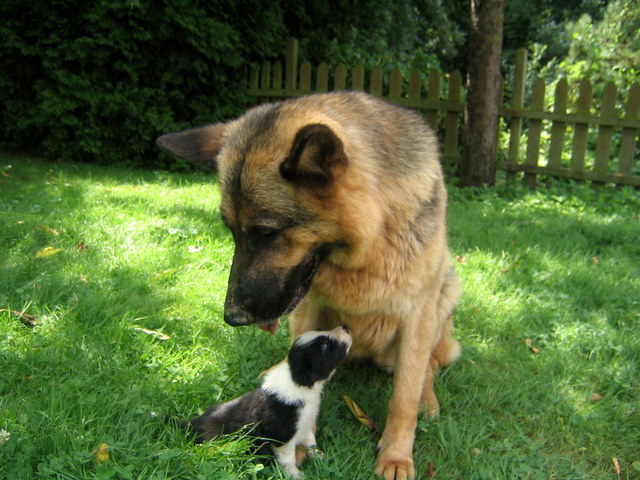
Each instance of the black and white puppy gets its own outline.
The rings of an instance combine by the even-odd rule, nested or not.
[[[268,453],[271,448],[279,463],[289,475],[299,479],[301,474],[296,465],[296,446],[302,446],[314,451],[316,443],[314,431],[324,384],[333,374],[338,365],[343,361],[353,341],[346,327],[339,327],[330,331],[309,331],[298,337],[290,349],[287,360],[270,369],[264,376],[261,387],[233,400],[209,408],[204,414],[189,421],[186,426],[196,432],[196,442],[202,442],[223,434],[235,432],[251,424],[251,434],[263,443],[258,453]]]

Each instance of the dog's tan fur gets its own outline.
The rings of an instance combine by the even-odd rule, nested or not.
[[[446,193],[434,135],[416,114],[359,93],[335,93],[304,97],[279,104],[277,112],[265,120],[274,107],[267,105],[255,108],[233,122],[161,137],[158,144],[186,159],[217,167],[222,193],[221,210],[231,228],[238,232],[272,214],[295,216],[302,210],[308,218],[283,231],[247,275],[264,271],[281,272],[298,265],[317,244],[333,246],[318,267],[311,288],[288,319],[292,339],[306,331],[348,325],[354,339],[350,358],[368,358],[394,375],[394,386],[375,470],[388,480],[415,478],[412,453],[417,416],[421,406],[430,415],[438,414],[439,406],[432,384],[438,368],[458,358],[461,349],[451,335],[453,310],[460,294],[460,284],[450,262],[446,229]],[[325,125],[336,135],[339,153],[320,164],[314,144],[301,151],[296,169],[305,173],[329,179],[320,186],[284,179],[280,165],[291,155],[294,138],[303,127],[313,124]],[[258,128],[269,131],[267,135],[254,134]]]

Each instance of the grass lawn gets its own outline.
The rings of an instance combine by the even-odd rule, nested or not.
[[[218,217],[219,190],[205,174],[178,174],[51,163],[0,154],[0,431],[0,479],[284,479],[272,462],[245,456],[246,438],[227,438],[197,448],[168,420],[185,419],[215,402],[230,399],[258,386],[258,373],[284,357],[289,342],[285,327],[272,337],[256,328],[231,328],[222,321],[222,308],[234,243]],[[566,186],[530,193],[519,188],[471,191],[451,188],[449,213],[451,248],[466,289],[457,314],[456,334],[465,349],[461,360],[440,373],[436,385],[442,409],[439,419],[419,422],[415,452],[418,478],[459,479],[640,479],[640,195],[637,191],[604,189],[597,195],[585,186]],[[318,441],[326,460],[305,463],[306,479],[371,479],[377,435],[355,421],[341,398],[349,394],[376,423],[383,426],[392,380],[368,364],[347,364],[327,386],[319,419]]]

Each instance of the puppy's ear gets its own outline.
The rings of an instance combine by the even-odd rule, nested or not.
[[[227,129],[227,125],[223,123],[219,123],[211,125],[163,135],[156,139],[156,144],[162,149],[172,154],[204,169],[212,171],[217,171],[217,166],[216,157],[224,145]]]
[[[287,180],[305,187],[316,188],[326,188],[339,176],[343,173],[347,166],[348,162],[342,142],[338,136],[327,126],[323,124],[309,124],[298,131],[294,139],[289,155],[280,166],[280,173]]]

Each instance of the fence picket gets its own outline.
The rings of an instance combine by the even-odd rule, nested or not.
[[[352,90],[364,91],[364,67],[360,65],[357,66],[352,69]]]
[[[327,63],[323,62],[318,66],[317,71],[316,88],[318,92],[327,92],[329,89],[328,85],[329,71]]]
[[[638,132],[638,128],[623,128],[622,133],[618,170],[618,175],[629,176],[632,174],[632,170],[636,145],[636,136]],[[636,121],[640,119],[640,83],[633,84],[628,93],[628,98],[626,108],[625,118]]]
[[[594,170],[597,174],[607,174],[611,148],[611,142],[613,134],[613,127],[606,125],[600,125],[598,135],[596,146]],[[612,82],[608,82],[604,88],[600,111],[600,118],[608,119],[615,117],[616,87]]]
[[[529,119],[529,125],[528,138],[526,151],[525,164],[529,167],[537,167],[539,158],[540,142],[542,127],[542,120],[536,119]],[[545,84],[543,78],[537,78],[534,83],[533,87],[532,100],[530,110],[535,112],[544,110],[544,104]],[[535,189],[536,183],[536,174],[528,171],[525,171],[524,178],[524,182],[531,190]]]
[[[511,134],[510,135],[508,155],[508,162],[513,165],[517,165],[519,162],[520,138],[522,129],[522,121],[521,111],[524,105],[524,95],[527,55],[527,52],[524,48],[516,51],[516,62],[514,82],[512,97],[512,110],[517,113],[511,116],[510,127]]]
[[[390,76],[389,95],[390,99],[397,99],[401,97],[402,89],[402,74],[399,67],[395,67],[392,71]]]
[[[267,90],[271,88],[271,64],[268,62],[264,62],[261,69],[260,88]]]
[[[589,125],[586,123],[576,122],[572,148],[572,155],[570,168],[575,172],[580,172],[584,170],[584,166],[588,136],[588,129]],[[588,116],[590,113],[592,98],[592,88],[591,83],[587,80],[583,80],[579,86],[579,95],[576,107],[576,113],[579,115],[584,115]]]
[[[273,64],[272,73],[272,88],[278,90],[282,89],[282,63],[278,61]]]
[[[435,106],[440,99],[440,74],[435,70],[430,73],[428,78],[427,93],[427,100]],[[425,108],[425,118],[430,127],[436,132],[438,128],[438,109],[434,106]]]
[[[445,129],[443,151],[443,160],[452,164],[456,164],[458,159],[458,144],[460,117],[460,113],[452,110],[447,110],[444,125]],[[450,75],[449,82],[448,102],[456,104],[460,102],[460,94],[462,82],[462,78],[459,71],[455,71]]]
[[[298,40],[294,38],[289,38],[287,42],[285,60],[285,88],[288,90],[295,90],[297,87],[298,54]]]
[[[346,84],[347,70],[345,65],[341,63],[337,65],[334,71],[334,85],[333,90],[346,90]]]
[[[421,97],[421,73],[417,70],[413,70],[410,74],[409,78],[408,97],[410,101],[414,104],[418,104]]]
[[[249,89],[252,90],[258,90],[259,86],[260,72],[260,68],[255,66],[253,66],[250,71],[249,84]]]
[[[311,91],[311,67],[310,62],[306,61],[301,64],[300,70],[300,75],[299,80],[300,84],[299,89],[305,91]]]
[[[555,168],[561,168],[562,155],[566,130],[566,122],[559,120],[554,120],[551,129],[551,135],[550,146],[548,156],[548,166]],[[555,91],[554,113],[565,115],[566,114],[568,95],[568,84],[567,80],[563,78],[557,83]]]
[[[518,50],[516,54],[515,76],[510,107],[501,104],[498,114],[506,119],[509,126],[509,141],[506,161],[500,161],[497,166],[507,171],[508,178],[523,171],[525,182],[533,187],[537,176],[542,174],[590,181],[597,185],[604,182],[640,186],[640,177],[634,167],[636,160],[636,139],[640,130],[640,84],[635,84],[628,90],[625,114],[618,118],[616,112],[616,87],[611,82],[605,86],[598,114],[592,115],[593,87],[587,79],[578,85],[578,98],[573,109],[568,108],[569,87],[566,80],[560,80],[556,85],[553,110],[546,112],[544,102],[544,82],[536,80],[532,93],[532,105],[524,109],[527,57],[526,50]],[[449,75],[448,96],[445,101],[440,98],[440,74],[435,71],[429,72],[426,95],[422,95],[422,72],[412,71],[408,79],[408,95],[403,95],[403,78],[399,68],[395,67],[390,75],[388,94],[384,94],[383,73],[381,67],[376,67],[368,74],[362,66],[356,66],[350,73],[342,63],[334,69],[331,86],[328,63],[321,63],[316,70],[315,85],[312,81],[312,67],[308,62],[298,63],[298,42],[294,39],[288,39],[284,66],[281,62],[267,63],[247,69],[247,93],[264,102],[271,98],[294,97],[310,93],[346,89],[348,79],[353,90],[365,90],[368,77],[368,91],[373,95],[404,106],[420,110],[429,124],[437,131],[440,116],[443,120],[443,161],[452,164],[458,163],[460,120],[465,105],[461,100],[462,79],[458,71]],[[594,169],[585,169],[590,125],[598,129],[594,154]],[[539,162],[542,132],[551,134],[546,163]],[[568,127],[573,130],[569,166],[562,165]],[[619,156],[615,167],[611,163],[612,141],[614,133],[620,135]],[[521,164],[520,143],[524,125],[527,125],[526,153]]]
[[[383,79],[382,70],[380,66],[375,66],[371,72],[370,87],[370,94],[377,97],[382,97],[382,87]]]

